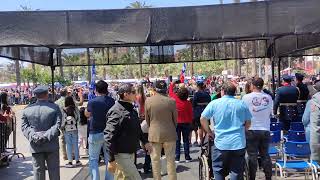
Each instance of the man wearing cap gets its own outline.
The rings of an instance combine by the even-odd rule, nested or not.
[[[270,138],[270,117],[272,113],[273,103],[271,96],[263,92],[264,82],[262,78],[254,78],[251,85],[252,91],[251,93],[244,95],[242,99],[248,107],[252,115],[251,124],[250,128],[246,133],[246,141],[247,143],[246,148],[248,156],[249,174],[249,179],[254,180],[256,176],[257,166],[258,153],[261,158],[262,166],[264,170],[266,180],[271,180],[272,174],[272,165],[270,157],[268,153]]]
[[[177,178],[175,160],[175,153],[177,136],[176,132],[177,118],[177,112],[176,105],[175,101],[167,96],[167,85],[165,81],[157,81],[155,85],[155,90],[154,95],[146,100],[145,105],[145,118],[147,123],[149,127],[149,134],[148,139],[152,146],[151,158],[152,162],[153,178],[156,180],[161,180],[160,159],[161,151],[163,147],[166,156],[167,162],[168,180],[176,180]]]
[[[44,86],[40,86],[34,89],[34,93],[37,99],[37,102],[26,107],[23,112],[22,119],[22,131],[24,135],[30,143],[30,150],[32,154],[34,177],[35,180],[41,180],[45,179],[45,170],[47,165],[50,180],[60,180],[59,153],[59,142],[58,137],[60,133],[59,128],[61,124],[61,120],[62,116],[60,109],[57,105],[48,101],[49,97],[48,92],[48,88]]]
[[[283,78],[283,86],[277,89],[274,103],[274,107],[273,109],[275,116],[277,113],[279,107],[279,119],[283,124],[283,129],[287,131],[289,130],[291,121],[297,119],[297,102],[299,95],[298,89],[294,86],[291,85],[292,78],[288,75],[284,75]]]
[[[296,86],[299,92],[299,97],[297,101],[297,105],[298,115],[301,120],[307,101],[309,97],[309,91],[307,85],[303,83],[304,75],[299,73],[297,73],[295,74],[296,80]]]

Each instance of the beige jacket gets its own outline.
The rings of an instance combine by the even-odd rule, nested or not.
[[[147,98],[145,105],[145,118],[149,127],[149,133],[148,138],[149,142],[154,142],[159,143],[176,141],[177,137],[176,130],[177,119],[177,115],[176,104],[174,100],[170,98],[163,95],[157,94],[156,95],[149,98]]]

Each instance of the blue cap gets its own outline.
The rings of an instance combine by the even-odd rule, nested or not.
[[[300,73],[296,73],[295,76],[297,79],[303,79],[304,77],[304,75]]]
[[[196,83],[199,84],[204,83],[205,79],[205,77],[203,76],[197,76],[196,79]]]
[[[282,78],[284,81],[292,81],[292,77],[288,75],[283,75]]]
[[[48,87],[46,86],[40,86],[36,87],[33,91],[34,94],[39,94],[48,93]]]

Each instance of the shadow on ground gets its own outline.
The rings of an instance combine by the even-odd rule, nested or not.
[[[26,159],[14,157],[10,163],[9,166],[5,167],[1,167],[0,170],[1,177],[0,179],[6,179],[15,180],[28,179],[32,177],[33,176],[32,172],[33,168],[32,165],[32,161],[31,157],[26,157]],[[15,177],[14,179],[11,177]]]

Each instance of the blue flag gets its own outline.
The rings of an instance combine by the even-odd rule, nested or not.
[[[89,94],[88,96],[88,100],[90,100],[94,98],[95,98],[94,90],[95,88],[96,70],[95,65],[94,63],[92,66],[91,76],[91,80],[89,88],[90,88]]]

